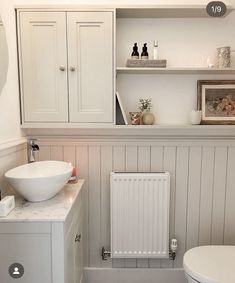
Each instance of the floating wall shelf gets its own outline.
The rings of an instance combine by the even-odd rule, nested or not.
[[[51,130],[53,127],[53,136],[63,136],[70,137],[74,135],[85,136],[95,138],[93,137],[106,136],[110,138],[120,139],[123,135],[126,139],[135,137],[135,141],[141,139],[141,137],[145,139],[147,138],[158,137],[167,138],[171,137],[175,140],[176,138],[191,139],[193,136],[193,139],[214,139],[220,139],[224,140],[225,138],[234,139],[235,135],[235,125],[163,125],[156,125],[148,126],[142,125],[138,126],[126,125],[102,125],[90,125],[90,126],[78,124],[45,124],[37,124],[33,125],[31,124],[22,126],[26,135],[37,136],[51,136]]]
[[[235,74],[235,69],[231,68],[220,69],[216,68],[141,68],[121,67],[117,67],[116,72],[117,70],[117,74],[222,74],[220,75],[227,74]]]

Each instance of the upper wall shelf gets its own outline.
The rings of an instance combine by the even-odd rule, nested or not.
[[[117,70],[117,74],[222,74],[220,75],[227,74],[235,74],[235,69],[231,68],[220,69],[216,68],[141,68],[121,67],[117,67],[116,72]]]
[[[206,11],[206,5],[140,5],[140,6],[137,5],[133,6],[129,6],[117,7],[116,14],[117,12],[117,18],[204,18],[209,17]],[[226,17],[234,9],[232,6],[228,5],[227,10]]]

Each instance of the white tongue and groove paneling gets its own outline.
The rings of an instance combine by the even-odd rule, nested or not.
[[[163,164],[164,148],[159,146],[160,147],[155,146],[153,147],[151,147],[151,159],[149,156],[150,160],[150,166],[151,172],[162,172],[163,170]],[[161,259],[151,259],[151,257],[148,261],[148,266],[151,268],[160,268],[161,264]]]
[[[40,160],[52,158],[56,160],[56,151],[58,151],[58,160],[65,156],[76,159],[77,172],[80,177],[86,179],[86,188],[84,204],[86,213],[86,236],[85,253],[86,265],[98,267],[106,266],[119,267],[155,267],[164,268],[169,266],[182,267],[182,257],[187,248],[195,245],[232,243],[235,238],[234,223],[235,208],[233,204],[234,197],[233,182],[235,153],[233,149],[235,142],[231,140],[218,141],[214,140],[186,141],[169,140],[164,141],[158,140],[118,140],[106,139],[106,141],[91,139],[74,139],[39,139],[40,150],[39,155]],[[109,214],[109,189],[107,185],[107,178],[109,178],[109,170],[114,171],[169,171],[172,177],[171,188],[170,215],[170,235],[178,239],[179,247],[175,262],[161,259],[156,261],[152,259],[142,261],[134,259],[117,259],[103,263],[100,258],[100,250],[103,245],[109,249],[110,241],[109,237],[110,229],[108,224]]]
[[[213,195],[212,214],[211,237],[211,243],[217,245],[224,242],[224,227],[225,207],[226,203],[225,202],[226,194],[227,172],[228,151],[228,147],[216,147],[215,150],[214,176]]]
[[[187,237],[186,248],[189,249],[194,247],[198,245],[199,227],[199,218],[200,220],[199,214],[200,204],[201,182],[201,147],[195,146],[190,147],[189,156],[189,164],[188,187],[188,206],[191,210],[188,210],[187,221]]]
[[[175,218],[174,222],[175,224],[175,237],[178,241],[177,257],[174,262],[174,267],[182,267],[182,262],[183,256],[186,250],[186,245],[187,237],[186,239],[187,229],[187,212],[188,205],[187,207],[188,195],[188,183],[189,161],[189,146],[178,146],[176,154],[176,184],[175,207]]]
[[[27,163],[27,141],[22,138],[14,144],[12,144],[16,141],[12,142],[1,144],[0,145],[0,180],[1,196],[3,197],[6,195],[10,195],[15,192],[7,185],[7,184],[5,180],[4,175],[6,171],[23,164]]]
[[[51,156],[51,160],[54,160],[55,159],[59,161],[63,161],[63,157],[64,153],[63,148],[62,146],[54,146],[56,147],[52,147],[51,150],[50,154]]]
[[[151,150],[149,146],[139,146],[138,149],[138,171],[141,172],[150,172],[151,168]],[[141,259],[137,259],[137,267],[142,268],[148,268],[149,264],[149,259],[144,259],[139,258]]]
[[[99,145],[94,145],[89,147],[88,158],[89,166],[88,170],[89,178],[89,191],[88,195],[89,203],[88,209],[89,233],[88,235],[89,239],[89,252],[90,256],[89,261],[89,265],[92,267],[101,266],[101,258],[100,254],[101,248],[101,229],[102,231],[101,224],[101,161],[100,157],[101,149]]]
[[[112,170],[112,157],[113,153],[112,150],[112,146],[101,146],[100,152],[101,156],[100,155],[101,160],[100,165],[101,163],[101,227],[106,227],[106,229],[102,229],[101,232],[101,246],[109,247],[111,246],[110,239],[111,230],[110,225],[110,181],[109,174]],[[102,267],[111,267],[112,263],[111,259],[108,259],[110,260],[102,261]]]
[[[126,171],[131,172],[137,172],[137,158],[138,154],[137,153],[138,147],[136,146],[126,146]],[[137,266],[137,260],[135,259],[134,259],[129,258],[125,259],[125,267],[130,268],[136,268]]]
[[[175,183],[176,177],[175,179],[176,159],[176,147],[174,146],[166,146],[164,148],[162,160],[163,164],[163,170],[161,171],[167,171],[169,172],[171,177],[170,186],[170,235],[170,239],[174,238],[174,220],[175,200]],[[172,268],[173,266],[173,261],[168,259],[161,259],[160,263],[160,267],[163,268]]]
[[[202,155],[201,184],[200,210],[199,229],[199,244],[202,245],[208,245],[210,244],[211,236],[211,220],[212,219],[211,214],[213,201],[212,203],[213,190],[214,170],[215,155],[215,151],[214,147],[203,147],[202,151]]]
[[[113,147],[113,171],[126,171],[126,146],[120,145],[121,146],[117,145],[118,146]],[[118,268],[126,267],[125,266],[125,259],[113,259],[112,262],[112,266]]]
[[[89,197],[88,193],[89,179],[89,163],[88,159],[89,155],[88,151],[89,147],[86,145],[79,145],[81,146],[76,146],[76,164],[77,176],[86,180],[83,185],[82,195],[83,209],[83,260],[84,266],[88,266],[88,262],[89,246],[88,247],[89,233],[88,227],[89,219],[89,213],[87,212],[89,205]]]
[[[235,159],[235,147],[230,147],[228,150],[227,172],[227,184],[225,209],[225,213],[224,234],[224,240],[225,244],[230,245],[234,245],[235,243],[235,238],[234,236],[235,232],[234,215],[234,211],[235,191],[234,177]]]

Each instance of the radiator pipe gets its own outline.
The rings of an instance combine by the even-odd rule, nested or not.
[[[172,239],[171,241],[169,255],[170,260],[175,260],[177,248],[178,248],[177,240],[176,239]]]
[[[111,257],[111,251],[106,249],[103,247],[102,246],[101,257],[102,255],[102,260],[109,260],[107,259]]]

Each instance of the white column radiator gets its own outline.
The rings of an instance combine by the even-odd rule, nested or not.
[[[169,211],[170,189],[170,177],[169,173],[120,173],[111,172],[110,178],[111,188],[111,258],[169,258]]]

